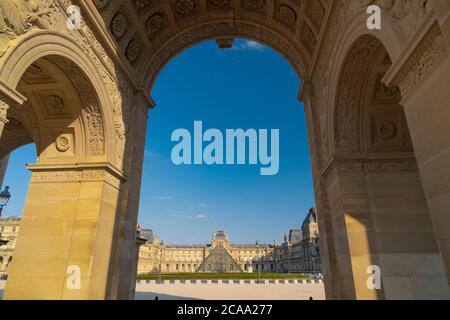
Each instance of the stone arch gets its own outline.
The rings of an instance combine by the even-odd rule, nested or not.
[[[101,74],[98,67],[93,64],[81,46],[73,39],[66,35],[53,32],[41,32],[28,35],[19,43],[6,53],[0,67],[0,80],[15,91],[23,87],[23,77],[34,70],[42,69],[39,65],[46,65],[55,72],[67,74],[66,78],[70,83],[72,91],[88,98],[77,100],[83,106],[79,109],[80,115],[80,126],[78,134],[83,136],[80,141],[83,152],[82,161],[113,161],[115,149],[106,147],[115,145],[114,120],[111,108],[106,107],[112,104],[112,98],[105,85],[105,74]],[[40,125],[35,109],[29,107],[31,102],[27,100],[23,105],[18,104],[9,110],[8,114],[17,114],[16,119],[25,126],[38,145],[46,143],[40,139],[37,127]],[[29,121],[17,119],[27,109]],[[68,103],[63,97],[59,97],[63,103]],[[33,122],[34,128],[29,127],[33,124],[24,122]],[[58,95],[52,95],[57,99]]]
[[[442,260],[437,246],[404,112],[400,105],[401,97],[399,88],[386,86],[382,80],[392,64],[392,59],[381,41],[372,35],[366,34],[356,37],[342,56],[338,78],[333,78],[335,85],[329,125],[331,132],[331,159],[326,170],[322,171],[330,214],[327,218],[327,237],[331,237],[323,253],[324,263],[335,277],[331,296],[339,298],[411,299],[430,296],[419,283],[429,281],[433,277],[435,297],[446,297],[448,293]],[[382,270],[380,290],[369,290],[365,284],[367,271],[372,266],[379,266]],[[403,286],[408,286],[411,290],[399,290]]]
[[[410,140],[406,137],[408,130],[405,118],[397,119],[396,127],[390,120],[383,121],[375,119],[373,123],[364,116],[369,105],[396,105],[396,113],[402,113],[399,104],[401,99],[399,89],[395,87],[389,88],[382,83],[382,79],[392,63],[390,56],[378,39],[370,35],[365,35],[358,38],[350,48],[347,54],[341,71],[335,98],[333,115],[334,127],[332,148],[335,156],[339,157],[340,154],[351,153],[364,157],[370,153],[370,144],[374,144],[377,137],[388,141],[396,135],[403,135],[401,151],[412,151]],[[382,110],[378,110],[374,112],[379,114]],[[394,110],[383,110],[388,113]],[[371,128],[368,132],[367,128]]]
[[[330,154],[334,154],[336,143],[335,139],[336,111],[340,81],[344,67],[352,48],[355,48],[358,41],[365,41],[363,39],[370,41],[375,45],[379,45],[383,47],[392,63],[398,59],[408,39],[403,31],[398,24],[387,11],[383,10],[382,15],[383,26],[381,30],[370,30],[366,28],[367,15],[365,11],[360,11],[353,16],[349,24],[345,28],[339,36],[339,41],[337,41],[337,47],[329,62],[330,70],[328,77],[327,83],[335,85],[327,85],[325,93],[324,102],[326,107],[325,110],[326,115],[324,119],[328,119],[327,123],[321,123],[321,129],[326,137],[322,140],[326,145],[322,147],[327,150]]]
[[[144,68],[146,71],[145,76],[144,85],[152,89],[154,83],[162,69],[176,56],[183,51],[195,45],[205,41],[226,38],[232,39],[237,38],[241,38],[261,43],[268,46],[284,57],[291,65],[300,79],[306,79],[308,72],[303,60],[306,58],[301,56],[299,50],[285,38],[281,35],[271,30],[248,22],[230,21],[218,21],[213,23],[208,23],[197,25],[189,29],[184,30],[175,35],[168,41],[150,58]]]
[[[112,38],[142,85],[150,88],[158,73],[167,62],[180,51],[199,42],[212,39],[227,39],[237,37],[258,41],[283,54],[293,66],[301,78],[306,78],[318,44],[326,16],[331,7],[331,0],[313,0],[303,3],[296,1],[246,0],[227,0],[223,1],[209,0],[167,1],[155,0],[153,1],[131,1],[123,4],[111,1],[95,1],[94,3],[102,18]],[[146,71],[144,75],[141,74],[142,70]]]
[[[39,280],[44,274],[53,287],[59,287],[48,296],[54,299],[90,298],[95,299],[114,296],[114,288],[110,288],[114,276],[111,271],[109,258],[112,254],[118,231],[114,220],[121,212],[122,188],[126,178],[121,171],[123,155],[125,151],[125,139],[119,136],[124,129],[122,110],[124,102],[120,87],[121,78],[102,64],[98,58],[92,55],[92,49],[74,37],[56,32],[31,32],[20,38],[20,42],[5,53],[0,68],[0,80],[10,91],[23,98],[24,103],[11,104],[6,117],[13,119],[6,125],[20,124],[24,141],[17,140],[0,152],[7,154],[14,148],[31,141],[35,142],[38,150],[38,163],[28,166],[32,174],[21,224],[22,228],[17,240],[14,261],[9,270],[10,276],[5,293],[5,299],[15,299],[27,284],[27,276],[22,267],[27,264],[33,264],[32,276]],[[78,266],[83,274],[83,291],[73,291],[66,286],[67,268],[72,265]],[[48,265],[49,254],[60,257],[57,265]],[[13,136],[8,139],[8,130],[4,130],[2,137],[4,141],[14,141]],[[29,291],[26,298],[31,299],[40,293]],[[30,248],[35,241],[42,244],[37,248]],[[64,245],[55,247],[56,242]],[[86,250],[79,249],[85,245]]]

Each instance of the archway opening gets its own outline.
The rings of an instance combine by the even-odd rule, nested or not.
[[[314,201],[305,115],[302,105],[297,99],[299,80],[296,73],[285,59],[271,49],[257,42],[239,39],[229,49],[220,49],[214,41],[205,42],[190,48],[171,60],[158,77],[151,93],[158,107],[150,111],[141,195],[139,222],[142,234],[148,235],[148,243],[141,246],[138,264],[138,279],[156,279],[182,272],[193,273],[194,278],[206,273],[213,277],[215,273],[243,273],[266,276],[277,273],[282,277],[291,273],[295,280],[302,274],[320,274],[318,243],[310,247],[306,244],[314,234],[305,223],[304,238],[299,227],[310,207],[314,207]],[[253,129],[257,132],[268,128],[270,149],[270,129],[279,129],[279,167],[274,175],[261,175],[259,163],[249,164],[251,156],[247,154],[242,164],[226,165],[226,130]],[[178,129],[189,131],[193,140],[197,122],[202,124],[202,136],[209,128],[223,133],[223,159],[210,163],[204,159],[195,165],[193,141],[190,152],[192,159],[182,164],[173,161],[174,148],[181,140],[171,139]],[[214,140],[204,141],[201,152],[204,156],[206,146]],[[302,299],[301,295],[291,294],[292,299]],[[252,149],[247,138],[246,153]],[[315,224],[317,237],[317,222],[311,221],[311,227]],[[219,255],[226,258],[216,260]]]
[[[16,89],[25,99],[25,103],[12,105],[8,110],[7,121],[0,140],[0,158],[5,166],[12,151],[32,142],[36,152],[26,159],[29,172],[26,176],[16,175],[11,182],[7,171],[5,183],[10,184],[13,201],[9,204],[19,211],[22,206],[24,212],[14,212],[21,218],[2,222],[9,223],[18,232],[17,241],[9,242],[14,258],[9,257],[7,272],[8,279],[4,295],[8,299],[13,299],[22,292],[27,291],[27,298],[40,297],[46,287],[61,288],[47,295],[49,299],[61,298],[61,292],[68,299],[80,296],[80,292],[74,292],[67,288],[65,279],[69,267],[76,266],[83,276],[84,290],[81,294],[87,297],[103,294],[99,291],[90,289],[93,285],[89,276],[94,268],[103,268],[104,272],[99,276],[107,279],[109,263],[104,262],[94,244],[101,245],[109,233],[112,239],[114,232],[113,224],[109,228],[103,224],[108,215],[115,216],[115,208],[105,211],[103,194],[110,188],[119,193],[116,187],[106,186],[107,154],[105,120],[94,85],[79,65],[62,56],[49,54],[32,62],[17,81]],[[9,159],[10,170],[15,170],[17,165],[14,152]],[[43,284],[36,290],[24,290],[30,286],[30,281]],[[16,186],[22,186],[20,193],[28,190],[26,200],[19,196]],[[63,263],[48,263],[48,261],[67,261]],[[15,201],[20,199],[25,202],[16,205]],[[21,170],[25,171],[24,164],[21,160]],[[102,226],[102,232],[96,232]]]
[[[325,175],[331,215],[329,231],[334,234],[327,256],[329,268],[327,272],[333,275],[334,283],[329,285],[335,297],[405,299],[423,299],[448,297],[448,291],[442,262],[436,242],[404,112],[400,105],[401,95],[397,87],[386,87],[383,83],[383,77],[393,63],[381,42],[372,36],[362,36],[356,40],[349,50],[341,70],[336,96],[332,131],[333,143],[331,147],[333,159]],[[367,284],[367,273],[373,273],[376,280],[371,284]],[[427,284],[433,282],[433,294],[429,292]]]

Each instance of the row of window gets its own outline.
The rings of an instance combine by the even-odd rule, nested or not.
[[[0,227],[0,232],[2,233],[8,231],[9,228],[9,232],[11,232],[15,233],[17,231],[17,227],[16,226],[10,227],[9,227],[4,226]]]

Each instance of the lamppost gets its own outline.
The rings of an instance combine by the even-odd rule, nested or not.
[[[0,218],[4,207],[6,206],[8,202],[11,197],[11,195],[9,191],[9,186],[6,186],[4,190],[0,193]]]

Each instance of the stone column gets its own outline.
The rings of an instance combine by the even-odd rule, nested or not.
[[[21,229],[16,244],[14,259],[9,267],[9,277],[3,299],[107,299],[110,288],[112,276],[110,269],[112,249],[117,239],[116,221],[119,210],[123,177],[113,166],[107,163],[91,164],[82,165],[35,165],[29,166],[32,176],[21,224]]]
[[[434,228],[435,234],[444,263],[447,276],[447,280],[450,286],[450,157],[450,67],[449,49],[444,40],[448,35],[450,31],[447,23],[444,31],[447,32],[447,36],[442,34],[442,30],[436,22],[422,34],[422,39],[410,54],[402,59],[396,68],[390,71],[386,78],[386,82],[400,86],[403,98],[402,102],[410,131],[425,194]],[[448,15],[448,10],[444,12]]]
[[[0,193],[3,189],[3,182],[6,172],[8,164],[9,158],[9,154],[2,159],[0,161]]]
[[[124,166],[124,170],[128,176],[128,180],[124,188],[124,192],[122,196],[122,211],[119,222],[120,240],[116,249],[113,275],[115,275],[114,286],[118,287],[111,292],[117,292],[117,296],[109,297],[112,299],[134,299],[133,290],[135,286],[136,276],[136,231],[138,220],[138,216],[141,184],[143,163],[145,150],[145,143],[148,115],[149,101],[141,94],[137,94],[134,100],[130,118],[130,129],[127,136],[126,154]]]
[[[444,270],[435,239],[422,186],[414,159],[411,160],[382,160],[352,161],[348,160],[336,161],[329,170],[327,188],[331,213],[331,222],[334,232],[334,245],[336,249],[337,273],[332,275],[339,278],[339,294],[341,299],[441,299],[450,297],[446,284]],[[380,267],[381,288],[373,290],[366,285],[370,274],[367,270],[372,266]]]
[[[320,140],[319,118],[319,106],[313,85],[306,81],[302,86],[300,97],[304,104],[308,130],[308,136],[311,159],[311,164],[314,180],[314,189],[316,204],[316,208],[319,224],[320,249],[322,262],[322,272],[324,276],[325,291],[327,299],[340,299],[339,278],[335,276],[338,272],[337,268],[334,244],[334,236],[331,221],[326,189],[324,182],[319,169],[319,162],[321,145],[325,142]]]

